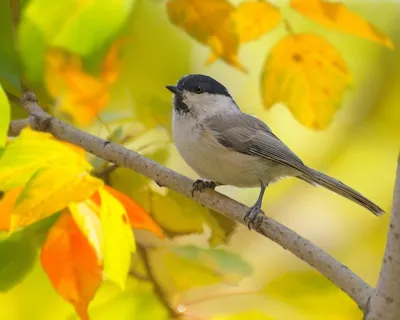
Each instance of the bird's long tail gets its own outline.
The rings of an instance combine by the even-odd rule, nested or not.
[[[381,208],[366,198],[358,192],[336,179],[310,168],[308,168],[307,173],[298,178],[314,185],[320,185],[340,195],[355,202],[364,207],[373,213],[378,216],[383,214],[384,212]]]

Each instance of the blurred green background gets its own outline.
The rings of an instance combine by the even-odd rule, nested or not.
[[[308,165],[335,177],[351,186],[390,212],[400,134],[400,58],[398,50],[391,51],[375,43],[328,29],[311,22],[289,8],[287,1],[275,1],[296,32],[312,32],[321,35],[334,45],[347,63],[354,78],[354,85],[346,94],[341,107],[328,130],[314,131],[299,124],[284,106],[277,106],[267,112],[262,105],[259,82],[261,70],[269,49],[287,33],[283,25],[254,42],[241,47],[239,58],[249,71],[245,74],[220,61],[204,66],[209,50],[169,22],[165,7],[166,0],[136,0],[117,32],[112,33],[101,45],[94,44],[94,50],[83,59],[86,68],[95,72],[99,61],[114,40],[122,34],[129,39],[128,45],[124,47],[121,74],[111,88],[110,101],[100,115],[102,121],[96,120],[82,129],[106,138],[111,131],[118,130],[131,137],[125,145],[155,159],[170,168],[195,179],[196,175],[179,156],[170,137],[171,95],[164,87],[188,73],[204,73],[220,81],[228,88],[243,111],[253,114],[265,121],[280,138]],[[186,306],[193,319],[224,319],[224,315],[245,313],[242,319],[265,319],[261,312],[276,320],[339,320],[362,319],[362,314],[350,298],[303,262],[271,241],[239,225],[227,242],[219,246],[237,254],[253,268],[253,275],[243,278],[235,288],[225,284],[196,286],[181,296],[173,296],[178,301],[194,301]],[[378,276],[385,243],[389,214],[378,219],[362,208],[322,188],[314,188],[293,178],[268,187],[263,204],[265,213],[281,222],[328,252],[373,286]],[[23,281],[9,292],[0,294],[0,320],[41,320],[74,319],[73,308],[56,294],[40,265],[36,263],[35,267]],[[89,308],[93,319],[166,319],[167,313],[148,282],[130,276],[125,293],[110,283],[104,283]],[[350,9],[371,22],[391,38],[396,48],[400,45],[400,1],[346,1]],[[17,32],[29,32],[19,50],[35,47],[32,51],[20,51],[21,56],[30,56],[31,65],[22,65],[24,78],[48,106],[53,106],[45,90],[43,70],[38,67],[43,59],[42,41],[29,25],[27,16],[22,13],[20,19],[28,24]],[[149,184],[158,195],[167,192],[135,174],[120,169],[111,174],[111,184],[131,196],[149,210],[149,202],[142,184]],[[179,233],[173,217],[176,210],[186,210],[188,220],[198,212],[189,206],[166,206],[156,219]],[[219,191],[249,206],[255,201],[259,190],[219,187]],[[211,230],[206,225],[204,234],[181,235],[170,242],[207,248]],[[94,16],[92,24],[78,26],[83,41],[94,25],[93,34],[104,32],[100,26],[112,2],[103,1],[106,9]],[[42,20],[57,14],[68,16],[69,12],[63,12],[61,0],[58,9],[31,13],[35,17],[43,15]],[[24,112],[13,104],[13,120],[22,117]],[[137,232],[137,241],[150,242],[151,236]],[[182,273],[189,283],[197,277],[196,273]],[[29,5],[30,0],[20,1],[22,9]],[[101,161],[92,159],[97,168],[102,165]],[[182,266],[177,263],[175,273]],[[46,27],[52,29],[50,21]]]

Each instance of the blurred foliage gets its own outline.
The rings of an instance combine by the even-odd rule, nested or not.
[[[248,0],[101,0],[83,1],[8,0],[0,2],[0,188],[3,193],[0,203],[0,318],[10,320],[41,319],[117,319],[286,320],[361,320],[361,312],[348,296],[289,253],[219,214],[128,169],[116,167],[48,134],[35,132],[26,127],[17,138],[6,139],[9,121],[27,116],[16,102],[25,87],[35,91],[44,110],[86,131],[121,144],[192,178],[196,177],[178,155],[171,140],[171,99],[165,88],[187,73],[207,73],[224,83],[230,90],[243,111],[255,114],[270,125],[276,134],[309,164],[345,181],[389,211],[400,132],[399,85],[400,66],[396,48],[400,45],[399,2],[337,3],[321,0],[256,1]],[[270,187],[265,197],[264,210],[334,255],[372,285],[377,280],[385,239],[388,217],[377,220],[355,205],[323,190],[315,190],[300,182],[286,181]],[[222,191],[244,202],[253,203],[253,191],[221,187]]]

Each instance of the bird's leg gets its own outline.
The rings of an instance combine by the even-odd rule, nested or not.
[[[198,179],[193,184],[192,193],[191,191],[192,197],[194,196],[194,192],[197,191],[201,192],[206,189],[210,189],[214,190],[216,186],[222,185],[216,182],[211,181],[207,181]]]
[[[251,230],[251,225],[255,220],[260,212],[262,212],[261,207],[264,193],[266,189],[267,185],[266,185],[263,183],[261,183],[261,188],[259,196],[256,202],[247,212],[244,218],[244,221],[247,222],[247,227],[248,225],[249,230]]]

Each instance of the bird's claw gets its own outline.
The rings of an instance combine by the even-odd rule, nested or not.
[[[256,220],[259,214],[263,212],[260,205],[256,204],[257,205],[252,206],[247,212],[244,218],[244,220],[250,231],[251,229],[251,225],[254,225],[254,222],[256,222]]]
[[[194,197],[194,192],[197,191],[201,192],[206,189],[212,189],[214,190],[217,185],[215,182],[211,181],[209,181],[199,180],[201,179],[197,180],[193,183],[192,193],[191,191],[192,197]]]

